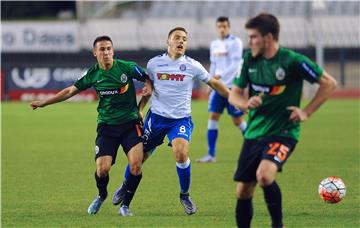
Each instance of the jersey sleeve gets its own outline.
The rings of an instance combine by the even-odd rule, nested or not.
[[[91,77],[93,70],[93,68],[91,68],[87,70],[88,71],[84,73],[74,84],[75,87],[80,90],[85,90],[93,86],[93,83]]]
[[[246,88],[248,85],[249,81],[248,77],[248,73],[249,57],[247,57],[251,54],[247,53],[242,60],[240,64],[240,74],[235,77],[233,83],[236,86],[240,88]]]
[[[199,62],[194,60],[193,67],[194,65],[194,74],[195,78],[197,78],[199,80],[205,82],[203,83],[208,83],[210,79],[210,75],[207,71]]]
[[[310,82],[311,83],[318,82],[323,74],[323,69],[304,55],[297,54],[294,59],[293,65],[293,69],[295,72],[295,74]]]
[[[146,70],[148,74],[150,80],[153,81],[154,81],[155,76],[154,73],[154,65],[155,67],[154,62],[153,60],[149,60],[147,64]]]
[[[139,81],[144,82],[145,80],[149,80],[149,77],[143,68],[139,67],[135,62],[128,62],[128,74],[133,78],[134,78]]]

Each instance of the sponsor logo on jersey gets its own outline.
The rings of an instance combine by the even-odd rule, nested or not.
[[[120,76],[120,80],[122,83],[126,83],[128,79],[126,75],[124,74],[123,74]]]
[[[164,67],[169,65],[167,64],[159,64],[161,65],[157,65],[157,67]]]
[[[128,89],[129,88],[129,84],[126,84],[126,85],[118,89],[107,90],[103,90],[99,91],[99,94],[102,96],[106,96],[117,95],[125,93]]]
[[[173,74],[161,73],[157,73],[157,78],[160,80],[164,80],[179,81],[183,81],[185,76],[186,75],[177,74]]]
[[[181,64],[179,68],[181,71],[185,71],[186,69],[186,65],[185,64]]]
[[[285,70],[283,68],[279,67],[276,72],[275,74],[277,79],[279,80],[283,80],[285,77]]]
[[[214,57],[224,57],[228,56],[228,52],[215,52],[217,53],[213,53]]]
[[[269,86],[259,85],[255,84],[251,84],[251,88],[255,91],[261,93],[261,92],[270,95],[279,95],[283,93],[286,88],[286,86],[285,85]]]
[[[248,71],[249,73],[253,73],[257,72],[257,69],[249,68]]]

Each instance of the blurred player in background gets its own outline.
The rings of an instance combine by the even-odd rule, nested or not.
[[[219,38],[213,41],[212,42],[210,48],[210,75],[217,80],[221,80],[226,84],[228,88],[231,88],[235,77],[239,74],[242,60],[243,45],[241,40],[237,37],[230,34],[230,20],[226,17],[219,17],[216,21],[216,28]],[[227,99],[221,96],[218,92],[213,90],[210,95],[208,109],[209,115],[207,135],[208,149],[208,155],[196,160],[197,162],[204,163],[215,162],[216,147],[216,143],[218,135],[219,121],[221,115],[226,107],[229,115],[231,115],[234,125],[238,127],[243,134],[246,129],[246,121],[242,119],[243,112],[237,109],[229,103]]]
[[[180,184],[180,201],[184,208],[186,214],[190,215],[196,213],[196,207],[189,196],[190,180],[190,171],[189,144],[193,128],[193,123],[191,117],[191,99],[194,80],[200,80],[206,83],[211,87],[219,92],[222,96],[227,97],[229,93],[229,89],[220,81],[210,77],[209,73],[205,69],[199,62],[189,57],[184,54],[186,49],[188,40],[187,31],[181,27],[176,27],[169,32],[167,42],[168,47],[167,52],[151,59],[147,65],[147,71],[154,85],[154,90],[151,96],[151,100],[150,109],[146,117],[144,125],[144,151],[147,157],[153,153],[157,146],[161,145],[166,135],[173,152],[176,162],[176,168]],[[128,181],[129,171],[128,166],[125,172],[125,180],[123,184],[114,195],[113,200],[113,204],[119,204],[122,200],[125,190],[122,186],[126,185]],[[141,111],[149,98],[143,97],[139,105]]]
[[[91,204],[88,209],[88,214],[96,214],[107,197],[107,187],[109,180],[109,171],[111,167],[116,161],[117,151],[120,145],[122,146],[124,151],[127,156],[130,167],[129,175],[126,187],[126,192],[119,213],[123,216],[131,216],[132,214],[129,210],[129,205],[140,182],[142,175],[143,145],[141,137],[142,133],[141,125],[139,121],[138,110],[136,102],[136,93],[133,81],[134,78],[145,83],[148,93],[142,95],[149,95],[151,91],[151,83],[147,75],[141,68],[134,63],[112,58],[114,55],[113,44],[109,36],[101,36],[96,38],[93,44],[93,53],[96,58],[98,63],[92,67],[79,79],[71,86],[62,90],[54,96],[45,100],[37,101],[33,101],[30,106],[34,109],[46,106],[66,100],[84,90],[91,87],[95,89],[99,100],[99,104],[97,108],[98,114],[98,122],[95,152],[96,167],[95,178],[99,194]]]
[[[279,46],[278,40],[280,27],[277,18],[272,15],[264,13],[250,19],[246,24],[249,46],[251,51],[245,53],[241,74],[234,81],[234,86],[229,97],[229,102],[245,112],[249,112],[249,119],[244,142],[238,162],[238,166],[233,179],[238,182],[236,192],[237,196],[236,219],[238,227],[250,227],[253,212],[252,199],[257,182],[263,188],[264,196],[272,221],[272,227],[283,227],[282,214],[282,198],[280,189],[275,180],[277,172],[282,170],[282,167],[294,149],[300,133],[300,123],[307,119],[330,97],[336,86],[336,81],[329,74],[303,55]],[[304,109],[300,108],[301,93],[304,79],[312,83],[318,83],[320,86],[314,97]],[[249,88],[249,99],[244,98],[241,94],[245,88]]]

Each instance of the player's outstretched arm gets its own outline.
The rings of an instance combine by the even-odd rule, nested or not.
[[[35,110],[35,109],[56,103],[61,102],[68,99],[73,96],[80,92],[74,85],[72,85],[62,90],[55,95],[49,98],[44,100],[36,101],[31,102],[30,106]]]
[[[241,110],[246,113],[248,112],[248,109],[247,104],[248,100],[243,96],[242,95],[244,91],[244,89],[236,86],[234,85],[231,90],[228,99],[229,103],[233,105],[237,108]]]
[[[290,116],[290,120],[297,122],[305,121],[308,118],[329,98],[335,89],[337,85],[337,83],[335,79],[330,75],[326,72],[324,71],[323,75],[322,76],[319,81],[319,85],[320,85],[314,97],[306,107],[302,110],[300,108],[293,106],[288,107],[288,109],[292,111],[291,115]]]
[[[217,91],[220,95],[227,98],[229,96],[230,92],[230,91],[222,81],[214,78],[215,77],[211,77],[207,84],[212,88]]]

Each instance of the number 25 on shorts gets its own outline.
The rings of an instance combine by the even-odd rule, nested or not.
[[[289,151],[289,148],[286,146],[277,142],[273,143],[270,143],[269,145],[270,149],[267,152],[267,154],[274,156],[275,156],[282,162],[286,159]]]

